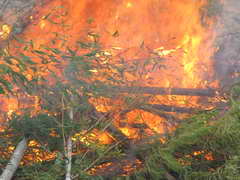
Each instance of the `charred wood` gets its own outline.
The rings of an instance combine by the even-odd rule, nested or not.
[[[153,87],[140,87],[135,86],[131,87],[118,86],[114,86],[116,87],[108,88],[109,92],[122,93],[139,94],[143,94],[162,95],[175,95],[194,96],[205,96],[212,97],[217,96],[217,91],[218,90],[209,88],[210,89],[202,89],[184,88],[171,88]]]
[[[150,104],[142,106],[139,108],[146,111],[153,111],[155,109],[160,111],[169,112],[185,113],[192,113],[197,112],[203,110],[203,109],[190,108],[184,107],[171,106],[167,105],[157,104]]]

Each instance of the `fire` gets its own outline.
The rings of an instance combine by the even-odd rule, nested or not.
[[[168,55],[172,55],[170,54],[177,51],[176,50],[179,48],[167,50],[166,51],[164,47],[160,47],[156,49],[154,49],[154,52],[158,54],[159,56],[163,57]]]
[[[127,3],[126,7],[129,8],[130,8],[134,5],[130,2],[127,2]]]
[[[46,44],[52,44],[51,41],[57,37],[53,32],[66,35],[62,39],[66,38],[69,46],[74,46],[75,41],[81,39],[88,33],[88,38],[96,38],[92,34],[100,34],[99,40],[106,48],[105,55],[114,57],[127,49],[132,49],[123,56],[130,60],[132,59],[141,58],[142,55],[137,48],[144,44],[144,47],[150,48],[155,55],[165,58],[163,64],[166,68],[147,74],[146,79],[152,78],[151,84],[142,81],[142,85],[146,85],[171,88],[175,87],[194,88],[203,88],[207,86],[211,86],[216,87],[217,85],[206,80],[213,75],[211,55],[212,56],[214,52],[213,43],[215,36],[211,20],[208,20],[208,27],[204,27],[201,19],[200,8],[204,6],[207,2],[206,0],[193,1],[189,0],[157,1],[153,0],[147,1],[139,1],[137,4],[133,2],[124,0],[119,2],[113,1],[101,1],[96,0],[92,2],[84,1],[76,2],[72,0],[55,1],[57,0],[46,3],[45,7],[40,9],[38,14],[39,20],[35,19],[31,15],[29,18],[35,21],[26,28],[21,36],[26,41],[33,40],[35,48],[39,47]],[[191,106],[198,106],[198,97],[176,96],[168,95],[170,96],[155,96],[151,103],[165,103],[170,105]],[[101,111],[107,111],[106,105],[100,103],[95,107]],[[162,129],[161,125],[156,126],[149,120],[148,125],[156,129]],[[62,40],[56,40],[53,46],[61,48]],[[4,26],[5,32],[9,33],[11,29]],[[125,129],[127,135],[133,130]],[[97,73],[95,69],[90,70]],[[134,78],[129,75],[129,79]],[[146,118],[148,120],[149,114]]]
[[[201,151],[196,151],[190,154],[184,155],[184,158],[179,158],[178,161],[180,164],[190,166],[191,164],[191,162],[189,160],[196,158],[203,158],[208,161],[213,161],[214,159],[213,153],[211,152],[210,152],[203,150],[199,150]]]
[[[9,25],[5,24],[3,24],[2,26],[1,24],[0,34],[0,38],[3,39],[7,39],[11,31],[11,27]]]
[[[218,83],[210,80],[214,74],[213,68],[213,62],[211,58],[215,51],[213,45],[216,35],[214,29],[214,24],[212,19],[202,19],[200,9],[207,4],[207,0],[168,0],[140,0],[136,3],[128,0],[115,1],[87,0],[76,1],[72,0],[52,0],[39,10],[37,17],[29,16],[32,22],[19,37],[27,41],[33,40],[35,49],[39,48],[43,45],[49,45],[63,50],[64,42],[70,47],[75,47],[76,41],[86,39],[99,40],[105,50],[104,55],[110,58],[101,59],[103,64],[109,61],[115,62],[120,57],[126,59],[130,63],[135,59],[150,59],[154,57],[159,57],[163,60],[162,67],[157,70],[147,73],[144,80],[138,83],[144,86],[160,87],[169,88],[169,92],[173,88],[197,88],[218,87]],[[161,133],[175,129],[167,129],[163,126],[165,119],[149,112],[135,110],[126,114],[126,128],[113,123],[127,136],[131,138],[139,138],[142,131],[136,128],[131,127],[134,123],[145,124],[151,131],[143,129],[143,132],[149,135],[154,132]],[[154,104],[164,104],[173,106],[188,107],[197,107],[202,106],[198,97],[188,96],[158,95],[151,98],[149,103]],[[90,100],[98,111],[106,113],[121,106],[121,103],[113,105],[109,99],[106,98]],[[106,133],[95,131],[90,137],[97,139],[103,144],[109,144],[114,140]],[[6,39],[11,31],[11,27],[7,25],[2,25],[0,31],[0,37]],[[9,101],[9,115],[16,109],[14,104]],[[127,76],[129,80],[137,78],[129,74]],[[91,72],[98,73],[97,69],[92,69]],[[83,138],[81,142],[87,141]],[[36,96],[35,101],[39,100]],[[96,56],[101,57],[98,53]]]
[[[43,29],[44,29],[46,25],[46,21],[45,20],[41,20],[39,24],[40,28]]]
[[[83,136],[84,132],[75,134],[72,138],[73,141],[79,141],[85,144],[85,145],[89,145],[93,142],[99,143],[102,144],[111,144],[113,141],[113,137],[112,139],[111,135],[106,132],[102,132],[96,129],[94,129],[94,131],[90,134]]]
[[[31,140],[28,145],[28,146],[31,150],[31,152],[25,155],[26,164],[28,162],[37,162],[48,161],[52,160],[56,158],[57,152],[43,152],[41,149],[41,144],[35,141]]]

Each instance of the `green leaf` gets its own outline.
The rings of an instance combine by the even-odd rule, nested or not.
[[[92,18],[88,18],[87,21],[88,24],[92,24],[94,21],[94,19]]]
[[[77,43],[81,48],[85,49],[94,48],[98,48],[99,47],[97,43],[87,43],[79,41]]]
[[[10,92],[12,91],[12,87],[13,88],[11,83],[4,79],[0,79],[0,83]]]
[[[5,59],[4,60],[7,64],[12,65],[13,65],[12,61],[12,57],[8,56],[3,58]]]
[[[91,52],[84,55],[84,56],[91,57],[96,55],[98,51],[95,50]]]
[[[60,62],[57,58],[56,60],[56,57],[52,55],[48,55],[48,57],[53,61],[51,62],[55,62],[59,63]]]
[[[33,65],[37,64],[31,60],[31,58],[21,53],[20,54],[20,55],[23,61],[24,61],[29,64]]]
[[[23,44],[27,43],[22,39],[16,36],[13,36],[13,40],[14,39],[18,42],[22,44]]]
[[[77,55],[76,54],[76,52],[72,50],[68,47],[67,48],[68,52],[73,56]]]
[[[54,53],[55,54],[61,54],[61,51],[59,49],[55,48],[53,48],[45,47],[45,49],[50,51]]]
[[[4,89],[0,86],[0,94],[5,94],[5,93]]]
[[[0,72],[4,73],[2,74],[6,74],[13,71],[12,70],[9,66],[8,66],[4,64],[0,64]]]
[[[32,52],[42,55],[47,55],[47,53],[42,51],[36,50],[35,50]]]

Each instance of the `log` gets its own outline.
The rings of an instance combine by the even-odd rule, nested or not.
[[[181,120],[177,118],[177,116],[170,114],[167,112],[163,112],[162,110],[156,109],[152,107],[150,108],[148,108],[144,107],[146,108],[142,108],[142,110],[149,112],[165,119],[165,121],[166,119],[165,124],[171,125],[169,126],[174,127],[177,125],[181,122]]]
[[[114,86],[116,87],[107,88],[108,91],[106,92],[121,93],[140,94],[162,95],[175,95],[194,96],[203,96],[214,97],[218,95],[217,93],[217,89],[207,88],[209,89],[203,89],[185,88],[172,88],[154,87],[150,87],[144,86],[146,87],[136,86],[129,87],[125,86]]]
[[[11,180],[14,174],[18,167],[23,156],[25,151],[27,148],[27,142],[26,138],[23,138],[23,140],[19,142],[15,150],[14,151],[12,156],[9,162],[6,167],[3,171],[2,175],[0,176],[0,180]]]
[[[204,110],[202,109],[193,108],[181,107],[173,106],[158,104],[147,104],[149,105],[140,106],[142,107],[138,108],[146,111],[150,111],[152,109],[156,109],[160,111],[170,112],[185,113],[192,113]]]
[[[219,96],[220,92],[220,90],[215,88],[169,88],[163,87],[143,86],[118,86],[108,85],[100,83],[101,84],[96,84],[93,86],[100,88],[103,96],[105,95],[106,97],[106,92],[109,94],[117,94],[121,93],[136,94],[142,94],[161,95],[173,95],[192,96],[199,96],[214,97]],[[85,85],[90,92],[93,85],[86,82],[85,81]],[[76,86],[77,88],[82,87],[75,83],[78,81],[73,78],[75,80],[73,81],[72,80],[72,79],[68,79],[68,80],[73,82]]]

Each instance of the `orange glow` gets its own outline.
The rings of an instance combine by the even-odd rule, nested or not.
[[[75,134],[72,138],[73,141],[79,141],[87,145],[89,145],[94,142],[96,143],[105,144],[111,144],[113,142],[113,138],[106,132],[102,132],[96,129],[94,129],[91,133],[84,136],[83,137],[84,132],[79,133]]]
[[[41,148],[42,145],[39,143],[35,141],[31,141],[28,143],[28,147],[31,149],[31,153],[25,155],[24,158],[25,156],[24,160],[30,162],[40,162],[45,161],[52,160],[56,158],[56,152],[44,152]]]
[[[214,29],[213,20],[205,18],[208,26],[203,26],[200,9],[208,2],[205,0],[194,1],[190,0],[155,1],[155,0],[133,2],[128,0],[116,1],[103,1],[95,0],[90,2],[86,0],[81,1],[65,0],[61,1],[53,0],[38,10],[37,19],[25,29],[21,37],[27,41],[33,40],[35,49],[45,44],[61,49],[66,39],[68,47],[74,47],[76,41],[80,40],[89,39],[94,40],[96,34],[100,35],[99,40],[105,50],[102,64],[111,61],[114,63],[120,54],[131,63],[131,59],[151,58],[157,56],[163,58],[162,65],[164,68],[145,74],[144,79],[138,79],[130,73],[125,73],[128,80],[138,80],[139,85],[164,87],[171,88],[177,87],[188,88],[196,88],[217,87],[217,82],[212,82],[208,81],[213,75],[212,62],[211,58],[215,51],[213,44],[216,35]],[[165,104],[174,106],[191,107],[199,107],[204,105],[199,103],[199,97],[166,95],[168,96],[154,96],[149,103],[158,104]],[[152,114],[141,111],[134,111],[131,116],[136,116],[141,113],[148,125],[155,131],[160,133],[163,132],[162,119]],[[104,103],[109,100],[101,100],[92,99],[90,103],[94,104],[97,110],[103,112],[108,112],[113,109],[116,111],[116,107],[108,103]],[[137,134],[136,129],[128,127],[121,127],[122,132],[129,136],[133,136]],[[98,71],[92,68],[91,72],[96,73],[96,80]],[[150,51],[150,55],[146,56],[146,51]],[[96,57],[102,57],[98,53]],[[32,15],[29,19],[34,19]],[[209,108],[205,104],[205,108]]]
[[[206,160],[211,161],[215,160],[214,159],[213,155],[210,151],[209,153],[205,154],[205,156],[204,156]]]
[[[127,49],[139,47],[143,42],[146,47],[152,48],[154,53],[161,57],[167,57],[163,64],[167,68],[145,75],[152,78],[151,86],[170,87],[203,88],[208,85],[217,86],[205,80],[207,71],[209,77],[213,75],[211,57],[214,52],[213,43],[215,36],[211,23],[207,29],[201,24],[200,13],[200,9],[206,2],[205,0],[193,1],[189,0],[158,1],[153,0],[147,1],[139,1],[136,5],[132,2],[124,0],[119,2],[111,1],[102,1],[96,0],[91,3],[87,1],[82,1],[76,2],[72,0],[64,0],[62,1],[52,1],[43,8],[39,10],[39,17],[41,17],[38,25],[30,25],[25,31],[22,37],[27,40],[33,39],[35,47],[39,47],[42,44],[51,44],[51,40],[56,39],[53,32],[63,33],[67,38],[69,46],[74,46],[75,40],[83,39],[88,32],[93,32],[100,35],[100,42],[106,47],[119,47],[121,52]],[[173,101],[171,97],[160,98],[159,101],[167,101],[186,105],[187,101],[193,101],[188,97],[176,97]],[[128,59],[135,59],[142,54],[134,50],[126,55]],[[60,47],[62,42],[57,40],[54,46]],[[105,53],[113,56],[119,53],[109,52]],[[112,34],[119,32],[117,37]],[[56,26],[57,22],[63,25]],[[194,99],[196,105],[197,98]],[[45,16],[50,13],[53,15]],[[144,86],[147,82],[143,82]],[[93,69],[92,72],[97,71]]]
[[[201,151],[197,151],[193,152],[193,155],[196,156],[200,155],[204,155],[204,158],[209,161],[210,161],[214,160],[213,153],[211,152],[207,152],[203,150]]]
[[[14,111],[15,113],[18,109],[19,108],[18,104],[18,100],[15,98],[8,98],[7,103],[8,101],[7,108],[7,112],[8,116],[11,116]]]
[[[43,29],[44,29],[44,28],[46,25],[46,21],[45,20],[41,20],[39,24],[40,28]]]
[[[165,131],[167,130],[165,126],[164,125],[164,119],[158,116],[151,113],[140,110],[135,110],[128,113],[127,114],[126,119],[122,119],[121,122],[125,124],[125,127],[121,127],[121,125],[119,128],[122,132],[123,133],[130,138],[137,138],[142,136],[143,135],[153,135],[155,131],[156,132],[161,133],[166,133]],[[133,128],[132,129],[131,125],[137,125],[137,127]]]
[[[197,151],[192,153],[194,154],[192,155],[196,156],[200,155],[204,153],[204,151]]]
[[[113,172],[117,170],[119,170],[119,168],[123,168],[120,170],[122,171],[121,176],[127,176],[134,172],[136,170],[141,168],[142,166],[142,162],[140,160],[136,159],[135,161],[131,160],[120,160],[118,163],[118,165],[114,165],[117,164],[112,162],[107,162],[96,166],[88,171],[89,174],[94,175],[98,175],[105,172],[105,173],[108,172],[108,173]],[[119,166],[120,163],[123,166]]]
[[[170,93],[172,88],[218,88],[218,82],[210,80],[214,74],[212,57],[215,51],[213,44],[216,36],[214,28],[214,20],[206,17],[205,22],[202,16],[200,9],[207,4],[207,0],[199,0],[195,1],[191,0],[140,0],[136,1],[122,0],[118,1],[112,0],[107,1],[97,0],[87,1],[89,0],[52,0],[43,7],[39,9],[36,17],[30,16],[32,23],[27,26],[19,37],[27,41],[33,40],[33,45],[34,49],[40,49],[43,45],[61,49],[64,53],[66,47],[75,48],[77,41],[82,41],[89,40],[93,41],[98,40],[102,46],[103,50],[103,54],[96,54],[96,57],[100,59],[102,64],[110,63],[117,65],[118,60],[122,58],[130,64],[139,59],[139,64],[143,64],[141,59],[151,60],[158,57],[160,65],[156,70],[150,70],[140,77],[125,71],[125,75],[128,82],[136,82],[140,86],[148,86],[169,88]],[[166,118],[163,118],[158,115],[135,108],[123,118],[119,115],[127,105],[123,103],[122,96],[113,100],[108,98],[102,97],[100,98],[90,98],[90,103],[95,106],[96,110],[100,112],[106,113],[114,111],[115,115],[112,123],[125,135],[130,138],[140,138],[144,135],[151,135],[155,133],[166,133],[173,130],[177,127],[165,127]],[[195,96],[171,95],[157,95],[151,97],[147,103],[154,104],[161,104],[182,107],[201,107],[208,109],[212,106],[200,101],[203,99]],[[92,139],[103,144],[109,144],[113,142],[113,138],[107,133],[96,130],[87,137],[82,137],[81,132],[73,137],[73,140],[79,140],[87,145]],[[7,25],[2,25],[0,29],[0,37],[6,39],[11,31],[11,27]],[[15,100],[10,100],[7,107],[9,116],[18,109]],[[42,64],[36,73],[47,76],[49,72],[48,70],[41,70],[48,65]],[[34,106],[37,112],[41,110],[39,106],[40,100],[38,97],[33,97],[34,101]],[[90,72],[95,73],[96,76],[94,80],[105,80],[98,76],[99,70],[91,68]],[[22,50],[13,48],[20,44],[13,41],[10,48],[8,48],[14,52]],[[61,74],[51,63],[48,68]],[[111,69],[105,72],[114,74],[117,69]],[[28,79],[32,78],[33,72],[29,72]],[[32,56],[31,52],[25,51],[26,55]],[[178,115],[178,118],[187,116],[185,115]],[[203,152],[193,152],[196,155]],[[135,128],[136,124],[141,127]],[[206,97],[206,102],[210,99]],[[120,126],[123,121],[124,126]],[[141,98],[146,95],[140,95]]]
[[[2,26],[1,24],[0,31],[0,38],[3,39],[7,39],[11,31],[11,27],[9,25],[5,24],[3,24]]]
[[[126,7],[129,8],[130,8],[134,5],[130,2],[127,2],[127,3]]]

